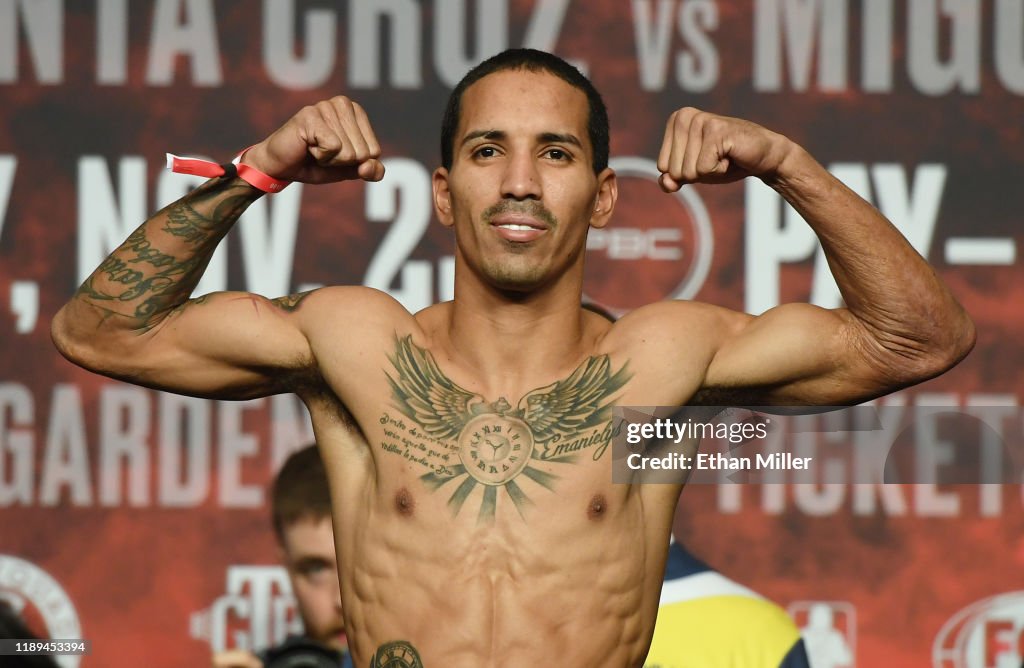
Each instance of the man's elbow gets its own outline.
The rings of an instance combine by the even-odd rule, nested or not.
[[[945,318],[940,322],[934,321],[925,326],[919,321],[916,328],[899,334],[877,331],[863,340],[871,342],[865,346],[866,356],[883,392],[890,392],[915,385],[940,375],[950,370],[968,355],[976,342],[976,331],[972,319],[962,309],[955,317]]]
[[[931,336],[927,338],[915,370],[923,380],[937,376],[950,370],[968,355],[976,343],[977,334],[974,322],[966,312],[962,310],[955,317],[940,327],[936,327]]]
[[[75,329],[67,313],[67,306],[64,306],[52,319],[50,325],[50,333],[51,339],[59,353],[70,362],[83,367],[89,367],[88,360],[90,356],[90,342]]]
[[[975,346],[977,338],[977,331],[973,320],[966,312],[961,310],[960,315],[950,333],[948,340],[943,348],[942,362],[943,368],[939,373],[945,372],[963,360]]]
[[[115,342],[109,333],[91,327],[74,316],[69,310],[69,306],[65,305],[53,318],[50,325],[51,340],[60,354],[75,365],[100,374],[109,375],[113,372],[118,360],[124,360],[128,351],[126,343],[121,336]]]
[[[50,325],[50,333],[51,339],[58,351],[65,357],[70,359],[70,355],[73,354],[73,339],[69,330],[66,315],[66,306],[63,306],[52,319]]]

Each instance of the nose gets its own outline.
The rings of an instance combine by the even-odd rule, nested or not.
[[[519,151],[509,154],[501,185],[502,197],[506,199],[523,200],[531,199],[540,200],[542,193],[541,182],[535,159],[529,152]]]

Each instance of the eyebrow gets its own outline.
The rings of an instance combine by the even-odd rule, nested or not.
[[[503,140],[508,136],[504,131],[490,129],[490,130],[485,129],[483,130],[477,130],[467,134],[460,143],[464,145],[469,142],[476,139],[481,138],[497,140]]]
[[[582,149],[583,147],[582,142],[574,135],[570,133],[544,132],[537,135],[537,139],[541,142],[551,142],[571,144]],[[489,129],[484,129],[471,132],[466,135],[460,143],[462,145],[479,138],[501,141],[507,139],[507,133],[501,130]]]
[[[583,148],[582,142],[574,135],[570,133],[560,133],[546,132],[540,134],[538,138],[543,142],[565,143],[574,145],[581,149]]]

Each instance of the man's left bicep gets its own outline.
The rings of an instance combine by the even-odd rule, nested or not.
[[[812,405],[845,404],[862,401],[884,392],[888,385],[884,369],[871,363],[872,355],[868,338],[857,330],[861,325],[844,309],[829,310],[807,304],[789,304],[774,308],[757,317],[750,316],[732,335],[725,338],[711,360],[703,384],[695,399],[701,403],[726,401],[731,404],[760,405]]]

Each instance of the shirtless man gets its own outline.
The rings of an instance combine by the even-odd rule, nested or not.
[[[236,177],[216,178],[153,216],[99,267],[53,321],[53,337],[64,356],[90,370],[145,386],[203,397],[243,399],[293,391],[307,404],[334,489],[334,519],[347,630],[355,665],[445,667],[640,666],[650,643],[679,485],[614,485],[604,434],[614,401],[624,405],[745,404],[840,404],[863,401],[940,374],[961,359],[974,344],[973,324],[932,270],[885,218],[832,177],[800,145],[752,123],[684,107],[669,117],[658,161],[663,189],[757,177],[781,193],[817,232],[848,307],[830,311],[804,304],[782,306],[757,317],[705,304],[674,301],[641,307],[614,324],[580,308],[587,229],[609,224],[617,197],[616,176],[607,167],[608,133],[603,104],[587,80],[559,59],[533,51],[511,51],[485,62],[454,90],[443,130],[443,164],[432,176],[435,213],[456,235],[456,298],[411,315],[388,295],[363,287],[334,287],[272,300],[250,294],[226,293],[187,300],[216,245],[247,205],[263,194]],[[305,108],[245,155],[242,161],[275,178],[313,183],[383,178],[380,148],[363,109],[342,96]],[[555,454],[554,442],[592,443],[571,456]]]

